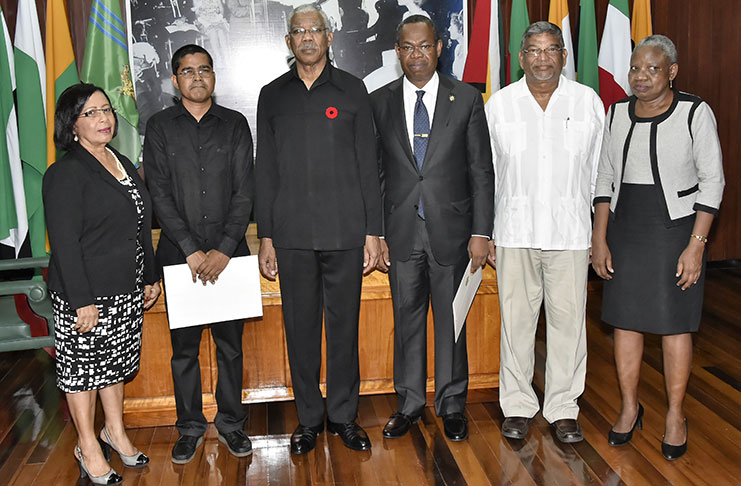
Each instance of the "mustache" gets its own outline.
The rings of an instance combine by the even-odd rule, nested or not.
[[[315,43],[307,41],[298,46],[298,50],[300,51],[317,49],[318,47]]]

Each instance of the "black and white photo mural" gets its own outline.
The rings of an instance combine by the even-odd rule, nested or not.
[[[293,8],[308,2],[303,0],[129,0],[131,8],[131,29],[137,103],[140,114],[140,134],[151,114],[172,105],[175,91],[170,81],[172,53],[182,45],[193,43],[203,46],[212,54],[217,80],[215,94],[218,103],[241,112],[246,116],[254,133],[256,126],[256,106],[260,88],[287,70],[290,54],[285,43],[288,17]],[[467,43],[467,6],[465,0],[320,0],[316,2],[330,18],[334,35],[330,55],[335,65],[363,79],[370,92],[402,75],[394,49],[396,28],[403,18],[412,14],[424,14],[434,20],[443,43],[443,52],[437,68],[442,72],[461,79],[465,62]]]

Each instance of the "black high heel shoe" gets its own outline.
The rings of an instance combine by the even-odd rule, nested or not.
[[[105,436],[106,440],[104,440],[98,435],[98,442],[107,461],[111,462],[111,450],[115,451],[120,457],[125,467],[132,468],[142,468],[147,466],[150,460],[145,454],[137,450],[136,450],[134,454],[128,456],[123,454],[114,446],[109,434],[108,433],[105,427],[100,432]]]
[[[76,445],[73,455],[78,464],[81,479],[88,477],[91,483],[95,485],[113,486],[122,484],[123,478],[111,468],[107,473],[100,476],[94,476],[89,473],[81,451],[80,447]]]
[[[688,434],[688,422],[685,417],[684,422],[686,434],[685,442],[681,445],[676,446],[665,443],[662,436],[662,442],[661,447],[663,456],[668,460],[672,461],[677,459],[681,457],[685,454],[687,450]]]
[[[631,441],[634,431],[637,427],[640,431],[642,428],[642,422],[644,410],[641,404],[639,402],[638,413],[636,419],[630,431],[623,433],[616,432],[611,429],[608,435],[608,443],[612,446],[620,446],[626,444]]]

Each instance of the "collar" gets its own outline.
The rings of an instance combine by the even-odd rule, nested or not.
[[[436,98],[439,87],[440,82],[440,78],[436,70],[430,80],[421,88],[416,87],[405,75],[402,82],[404,92],[416,98],[416,91],[423,90],[427,94],[432,94],[432,96]]]
[[[518,90],[517,95],[519,97],[523,97],[532,96],[526,81],[525,76],[523,76],[516,84]],[[562,73],[559,77],[559,82],[557,87],[551,97],[559,96],[568,89],[568,85],[569,81]]]
[[[217,117],[223,120],[226,120],[225,109],[216,103],[216,102],[212,97],[212,103],[208,111],[203,115],[202,119],[208,116],[212,115]],[[188,116],[192,117],[192,115],[184,106],[181,99],[174,105],[169,117],[173,119],[180,116]]]
[[[333,66],[331,62],[328,60],[322,72],[312,85],[312,89],[326,82],[330,83],[338,89],[344,92],[344,89],[339,78],[339,70]],[[299,77],[295,60],[291,65],[289,72],[286,74],[283,85],[289,82],[297,81],[303,84],[303,80]]]

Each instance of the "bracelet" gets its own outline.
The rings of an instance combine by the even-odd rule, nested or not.
[[[707,237],[702,235],[691,234],[691,238],[692,237],[698,240],[704,244],[706,244],[708,241]]]

